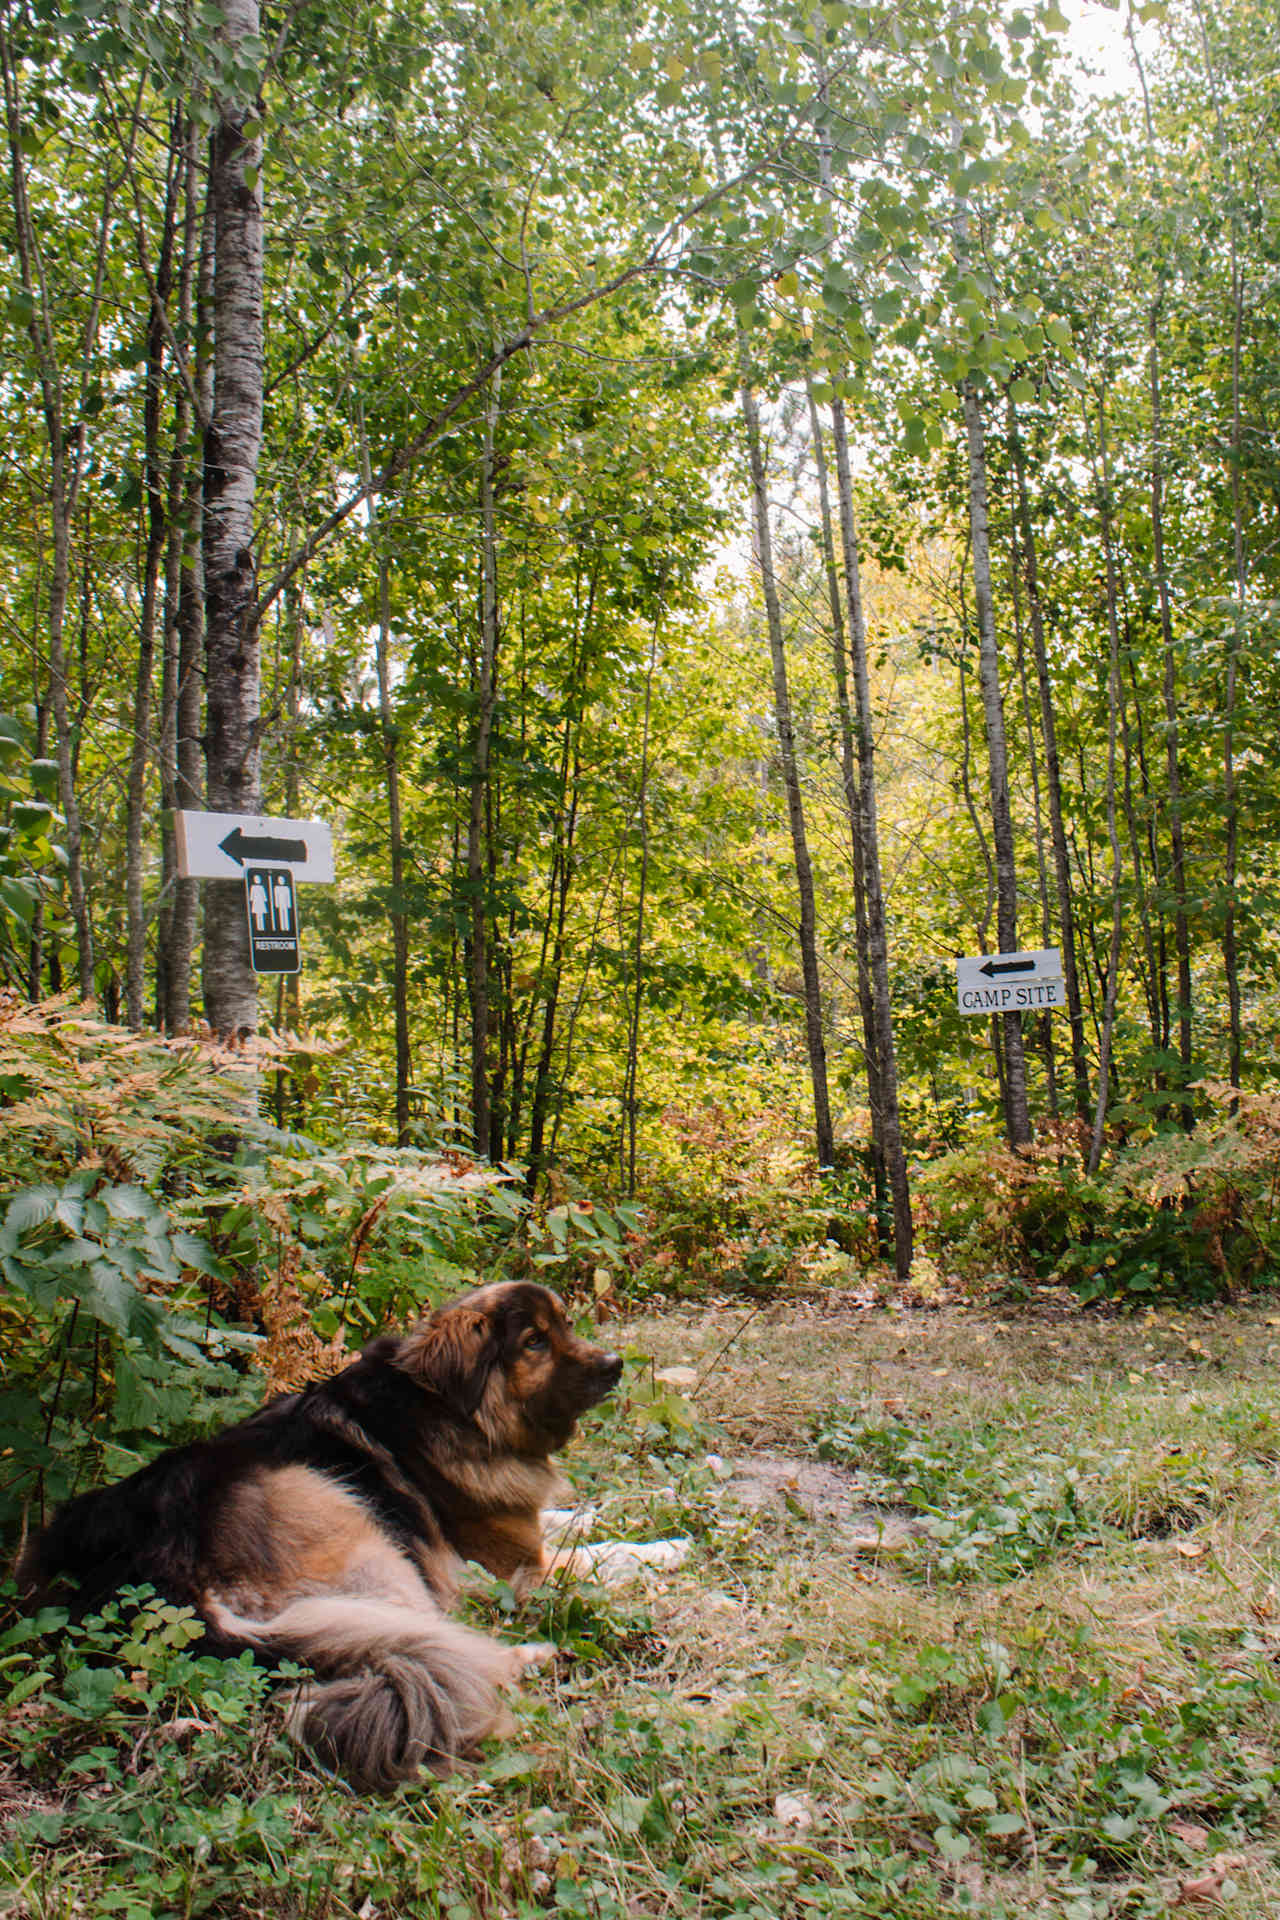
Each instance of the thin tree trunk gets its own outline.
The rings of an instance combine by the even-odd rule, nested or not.
[[[567,788],[562,788],[562,806],[567,792],[567,808],[560,839],[558,873],[548,911],[554,907],[554,929],[543,991],[543,1018],[531,1100],[529,1157],[526,1174],[526,1192],[532,1198],[546,1163],[545,1137],[553,1090],[552,1068],[557,1032],[557,1021],[566,953],[567,907],[575,872],[574,853],[581,778],[581,746],[582,702],[585,697],[585,665],[576,716],[566,725],[573,725],[573,750]]]
[[[209,360],[200,319],[207,313],[211,234],[207,198],[200,193],[198,132],[193,118],[184,125],[183,236],[177,293],[178,338],[190,340],[196,320],[192,380],[177,382],[166,516],[168,532],[165,572],[165,602],[160,741],[161,804],[164,813],[199,807],[201,682],[203,647],[203,593],[200,560],[203,427],[192,411],[192,388],[203,419],[210,406]],[[191,968],[198,911],[198,881],[178,875],[175,830],[167,823],[162,831],[162,908],[160,920],[157,1020],[169,1034],[186,1033],[190,1025]]]
[[[42,891],[37,897],[33,908],[28,953],[27,991],[30,1001],[38,1001],[42,996],[45,949],[45,929],[44,896]],[[37,758],[44,759],[47,753],[49,722],[49,703],[43,696],[38,649],[33,649],[33,691],[36,714],[35,753]],[[38,620],[38,601],[35,614]]]
[[[1010,531],[1010,572],[1015,629],[1016,667],[1032,790],[1037,882],[1041,914],[1041,941],[1044,948],[1049,948],[1053,939],[1039,759],[1029,686],[1022,601],[1021,539],[1015,522]],[[1050,1111],[1055,1121],[1059,1113],[1056,1060],[1052,1013],[1047,1009],[1039,1017]]]
[[[626,1141],[625,1179],[628,1195],[634,1197],[636,1191],[638,1054],[643,994],[643,968],[646,903],[650,847],[648,807],[649,752],[652,693],[661,617],[660,611],[654,615],[643,708],[641,759],[637,807],[641,851],[632,957],[633,987],[628,1032],[623,1095]]]
[[[887,1179],[892,1203],[895,1270],[900,1279],[908,1275],[913,1253],[913,1227],[906,1161],[902,1143],[875,780],[874,741],[855,511],[843,397],[838,394],[832,400],[832,434],[840,513],[841,553],[844,565],[847,641],[854,684],[857,769],[857,809],[850,822],[855,841],[855,928],[862,948],[863,934],[856,920],[859,882],[864,901],[866,970],[869,977],[871,1038],[867,1054],[868,1095],[871,1106],[878,1202],[883,1179]],[[819,176],[832,241],[836,234],[830,135],[824,120],[819,136]],[[818,57],[819,94],[825,103],[827,78],[823,56]],[[846,791],[851,788],[851,762],[842,737]],[[861,950],[859,966],[860,997],[863,990]],[[824,529],[830,523],[824,502]],[[842,721],[849,719],[846,699]]]
[[[966,428],[969,483],[969,514],[975,602],[979,641],[979,672],[987,745],[997,893],[997,928],[1001,952],[1016,951],[1018,907],[1014,839],[1009,799],[1007,753],[991,580],[985,431],[980,404],[972,382],[965,380],[961,390]],[[1011,1011],[1002,1015],[1005,1065],[1005,1113],[1010,1144],[1018,1149],[1031,1141],[1021,1014]]]
[[[1030,509],[1021,436],[1015,410],[1010,402],[1010,427],[1022,556],[1028,595],[1028,616],[1036,673],[1045,764],[1045,783],[1054,866],[1060,943],[1066,993],[1075,1106],[1082,1125],[1091,1123],[1091,1104],[1083,1006],[1079,977],[1070,854],[1066,834],[1056,718],[1046,645],[1036,539]]]
[[[879,1065],[879,1048],[867,902],[863,809],[858,783],[855,725],[850,700],[845,610],[840,587],[823,432],[810,378],[806,375],[806,391],[819,492],[820,525],[831,627],[833,665],[840,736],[842,794],[850,840],[854,889],[857,980],[871,1128],[871,1158],[877,1251],[886,1252],[892,1236],[889,1189],[883,1136],[884,1104]]]
[[[1153,1054],[1159,1052],[1162,1044],[1159,993],[1160,974],[1155,930],[1152,925],[1141,833],[1134,793],[1133,771],[1135,756],[1142,774],[1140,734],[1135,752],[1135,737],[1140,727],[1140,715],[1135,698],[1135,724],[1132,734],[1122,674],[1119,689],[1119,720],[1125,827],[1134,879],[1134,905],[1141,942],[1141,958],[1138,969],[1148,1013],[1148,1026]],[[1118,570],[1113,568],[1117,590],[1121,588]],[[1115,613],[1119,624],[1119,608]]]
[[[1163,648],[1162,692],[1164,709],[1170,851],[1170,885],[1173,897],[1177,982],[1178,1049],[1185,1083],[1191,1072],[1193,1040],[1193,1006],[1179,719],[1176,662],[1168,568],[1165,555],[1163,512],[1164,467],[1162,401],[1158,324],[1159,298],[1150,308],[1148,366],[1151,401],[1152,441],[1150,485],[1153,564],[1156,580]],[[1189,1132],[1194,1124],[1194,1108],[1189,1097],[1181,1102],[1182,1125]]]
[[[109,175],[103,183],[101,212],[85,320],[78,340],[80,380],[73,425],[68,418],[68,398],[36,225],[30,205],[24,145],[24,125],[6,9],[0,19],[0,46],[15,244],[20,281],[28,306],[27,330],[35,358],[49,458],[49,486],[52,558],[47,605],[51,705],[53,709],[59,777],[59,800],[64,817],[68,899],[77,937],[78,982],[81,999],[92,1000],[95,986],[94,948],[91,918],[83,865],[83,831],[75,774],[76,750],[70,713],[65,628],[71,572],[72,529],[84,471],[85,439],[83,399],[92,368],[115,195]]]
[[[151,726],[157,609],[159,604],[161,562],[166,544],[168,494],[162,471],[159,441],[166,337],[165,320],[173,283],[173,265],[180,180],[178,119],[175,115],[160,245],[145,338],[145,388],[143,414],[144,478],[147,526],[143,569],[132,726],[126,796],[126,1021],[134,1031],[142,1029],[145,1015],[147,922],[144,903],[143,866],[147,773],[151,752]]]
[[[985,895],[981,916],[975,915],[975,934],[979,952],[986,952],[995,900],[995,873],[989,840],[975,798],[972,776],[973,752],[968,687],[969,665],[966,657],[970,644],[970,627],[962,576],[960,586],[961,648],[957,662],[961,728],[960,783],[967,813],[981,857],[985,884]]]
[[[32,547],[33,580],[32,591],[31,690],[36,719],[34,739],[36,757],[42,760],[48,755],[50,712],[43,654],[39,643],[40,613],[44,553],[42,541],[37,540]],[[32,915],[28,952],[27,990],[30,1001],[37,1001],[42,997],[46,947],[45,901],[43,889],[36,898]]]
[[[1242,1066],[1242,1012],[1237,939],[1237,888],[1239,849],[1239,811],[1236,788],[1235,731],[1240,661],[1246,630],[1247,571],[1243,535],[1241,377],[1243,302],[1243,283],[1233,218],[1231,253],[1233,320],[1231,376],[1232,403],[1231,478],[1235,612],[1227,666],[1223,719],[1224,889],[1223,961],[1228,995],[1229,1027],[1229,1077],[1232,1087],[1240,1087]]]
[[[300,810],[298,743],[301,703],[304,620],[303,577],[295,576],[283,594],[283,618],[288,650],[284,681],[283,796],[285,817],[298,817]],[[301,973],[295,972],[278,976],[276,1031],[297,1035],[302,1031]],[[302,1077],[294,1064],[282,1062],[275,1079],[276,1124],[284,1129],[287,1119],[286,1105],[288,1092],[292,1086],[295,1124],[301,1128],[305,1103]]]
[[[263,247],[260,185],[262,102],[227,95],[218,101],[218,121],[210,143],[209,190],[214,225],[213,329],[214,341],[212,406],[204,449],[204,562],[208,804],[214,812],[260,813],[260,638],[254,611],[256,592],[253,516],[263,414]],[[206,881],[203,981],[205,1016],[217,1038],[235,1041],[257,1030],[257,980],[252,968],[243,888],[239,881]],[[222,39],[231,60],[243,59],[259,35],[259,0],[223,0]]]
[[[538,962],[526,1002],[526,1014],[515,1055],[508,1123],[508,1156],[516,1157],[519,1124],[528,1081],[529,1054],[537,1011],[547,992],[558,998],[560,982],[559,964],[553,956],[554,929],[562,918],[556,907],[566,899],[565,884],[570,875],[577,811],[577,781],[580,764],[579,738],[588,646],[593,624],[601,564],[598,556],[592,567],[585,608],[581,601],[582,559],[579,551],[574,584],[575,620],[566,680],[567,687],[552,840],[546,887],[547,905],[541,935]],[[530,1169],[536,1187],[549,1093],[550,1044],[544,1010],[543,1035],[534,1069],[534,1090],[532,1095]]]
[[[1121,881],[1122,859],[1118,830],[1116,799],[1117,753],[1120,697],[1119,632],[1111,523],[1110,478],[1106,439],[1105,390],[1099,401],[1099,424],[1097,488],[1105,562],[1109,649],[1108,694],[1108,748],[1106,794],[1107,827],[1111,858],[1112,923],[1105,978],[1105,993],[1099,1052],[1097,1101],[1087,1167],[1089,1174],[1096,1173],[1101,1159],[1110,1089],[1111,1060],[1117,999],[1122,923]]]
[[[1193,1010],[1179,722],[1175,647],[1168,568],[1165,549],[1163,509],[1164,481],[1164,437],[1159,323],[1164,301],[1165,277],[1163,267],[1158,270],[1156,291],[1148,310],[1148,378],[1151,414],[1150,489],[1153,569],[1156,583],[1163,648],[1162,692],[1164,709],[1170,851],[1169,881],[1174,903],[1174,937],[1176,950],[1178,1047],[1185,1083],[1190,1074],[1193,1042]],[[1125,26],[1141,87],[1148,152],[1154,171],[1159,163],[1146,76],[1134,25],[1133,8],[1127,8]],[[1179,1109],[1184,1130],[1193,1130],[1195,1108],[1185,1095]]]
[[[821,991],[817,955],[814,890],[795,747],[783,629],[774,564],[767,490],[757,400],[750,381],[745,342],[739,338],[740,397],[745,427],[751,485],[757,559],[761,574],[770,649],[779,757],[786,795],[799,907],[799,937],[804,1000],[806,1041],[814,1106],[817,1154],[821,1168],[831,1167],[835,1155],[829,1100]]]
[[[848,647],[853,684],[858,773],[858,810],[866,901],[868,954],[870,963],[876,1043],[877,1084],[880,1103],[879,1130],[892,1202],[895,1270],[900,1280],[908,1276],[913,1255],[913,1226],[907,1165],[902,1141],[883,880],[880,858],[874,727],[848,432],[843,400],[837,395],[831,403],[833,452],[838,491]]]
[[[405,1147],[410,1139],[412,1067],[408,998],[409,929],[405,900],[405,862],[399,738],[391,686],[390,653],[391,646],[390,569],[382,532],[380,496],[369,494],[368,530],[375,557],[378,585],[378,617],[375,636],[375,650],[384,779],[387,797],[392,899],[390,910],[393,950],[393,1002],[395,1065],[394,1113],[397,1144]],[[363,400],[356,397],[362,476],[371,482],[371,466]]]
[[[485,824],[490,775],[491,732],[496,693],[498,627],[497,545],[493,487],[496,431],[501,401],[501,367],[494,374],[485,414],[481,485],[481,563],[480,652],[476,691],[476,715],[471,758],[467,844],[467,876],[470,910],[468,973],[471,1013],[471,1124],[476,1152],[487,1156],[491,1149],[491,1110],[489,1068],[490,991],[488,961],[487,868]]]
[[[1227,140],[1216,71],[1207,26],[1200,0],[1193,1],[1203,46],[1206,71],[1214,112],[1217,138],[1231,209],[1229,217],[1229,252],[1232,319],[1230,474],[1235,615],[1227,659],[1223,716],[1224,914],[1222,945],[1229,1014],[1228,1075],[1232,1087],[1240,1087],[1242,1063],[1242,1015],[1237,946],[1237,890],[1239,847],[1239,815],[1236,788],[1235,728],[1240,658],[1246,634],[1247,566],[1245,550],[1242,477],[1243,431],[1241,392],[1243,341],[1244,276],[1239,253],[1239,215],[1232,159]]]

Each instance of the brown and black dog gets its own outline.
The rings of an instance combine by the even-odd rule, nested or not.
[[[78,1616],[96,1609],[121,1586],[150,1584],[167,1600],[192,1606],[206,1625],[205,1651],[299,1660],[320,1676],[299,1688],[290,1713],[291,1732],[364,1788],[388,1788],[426,1763],[441,1771],[507,1722],[496,1691],[541,1657],[542,1650],[505,1646],[448,1618],[467,1559],[518,1585],[533,1582],[552,1565],[544,1550],[540,1511],[565,1485],[549,1455],[568,1440],[580,1415],[612,1391],[623,1361],[575,1336],[557,1296],[530,1282],[489,1284],[431,1313],[403,1337],[380,1337],[338,1375],[270,1402],[250,1419],[213,1437],[166,1452],[129,1478],[73,1499],[29,1546],[18,1568],[20,1588],[33,1599],[68,1601]]]

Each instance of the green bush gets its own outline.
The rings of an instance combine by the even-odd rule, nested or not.
[[[1270,1284],[1280,1264],[1280,1219],[1275,1204],[1280,1185],[1280,1095],[1204,1085],[1211,1111],[1192,1134],[1166,1128],[1117,1151],[1096,1176],[1084,1173],[1076,1145],[1066,1136],[1044,1140],[1021,1155],[997,1146],[949,1154],[921,1172],[916,1186],[922,1237],[941,1265],[972,1282],[1067,1283],[1083,1300],[1169,1297],[1198,1302],[1229,1296],[1240,1289]]]
[[[0,976],[14,982],[26,979],[27,963],[22,947],[30,935],[36,906],[49,895],[53,877],[65,863],[66,853],[55,836],[64,823],[54,809],[58,776],[56,762],[34,757],[30,730],[23,718],[0,712]]]
[[[536,1214],[504,1175],[443,1151],[395,1150],[357,1139],[334,1148],[276,1130],[257,1118],[251,1059],[234,1067],[198,1044],[135,1034],[97,1021],[65,1000],[33,1008],[12,995],[0,1001],[0,1098],[6,1105],[0,1176],[9,1197],[0,1216],[0,1332],[6,1357],[0,1392],[0,1533],[12,1534],[103,1472],[126,1473],[161,1446],[198,1435],[250,1411],[270,1386],[289,1385],[340,1360],[373,1332],[495,1272],[528,1272],[560,1284],[621,1264],[625,1221],[583,1201]]]

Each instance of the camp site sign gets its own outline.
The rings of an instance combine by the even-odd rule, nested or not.
[[[956,958],[958,1006],[963,1015],[1042,1011],[1066,1004],[1060,948]]]

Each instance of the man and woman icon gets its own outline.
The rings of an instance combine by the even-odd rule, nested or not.
[[[249,878],[248,904],[255,931],[260,934],[269,930],[287,933],[294,932],[294,902],[292,876],[288,871],[277,871],[266,876],[256,869]]]

